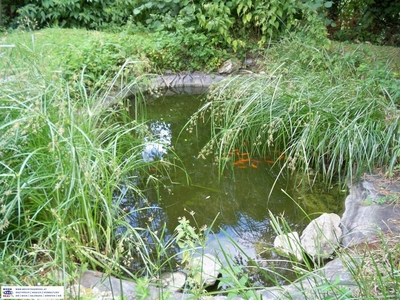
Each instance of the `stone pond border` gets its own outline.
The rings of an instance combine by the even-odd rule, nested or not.
[[[197,95],[205,93],[211,85],[227,78],[227,74],[192,72],[194,73],[182,73],[162,75],[158,75],[150,74],[144,75],[145,79],[139,84],[136,83],[121,85],[118,81],[113,84],[115,84],[106,98],[106,106],[112,105],[114,102],[116,97],[121,98],[128,98],[139,93],[146,94],[146,93],[155,94],[156,97],[178,94],[188,94]]]

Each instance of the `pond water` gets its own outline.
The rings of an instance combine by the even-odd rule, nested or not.
[[[197,158],[200,150],[208,140],[210,131],[206,126],[198,128],[197,134],[181,130],[192,115],[201,105],[201,97],[197,95],[188,95],[182,94],[152,99],[147,102],[147,118],[150,123],[165,122],[171,130],[173,150],[182,161],[190,178],[189,184],[185,173],[179,170],[169,172],[173,183],[165,182],[166,188],[148,195],[145,203],[153,208],[140,217],[144,221],[151,219],[151,227],[155,231],[165,223],[170,235],[178,224],[178,218],[185,216],[192,224],[200,227],[213,224],[212,231],[208,238],[205,252],[214,254],[220,252],[221,246],[237,262],[247,265],[247,256],[268,267],[274,259],[274,265],[283,268],[284,276],[291,277],[288,262],[278,262],[280,257],[270,251],[275,237],[269,218],[269,210],[276,216],[283,214],[293,230],[300,232],[309,222],[302,211],[316,217],[323,212],[342,212],[345,195],[336,188],[332,188],[329,193],[322,189],[311,193],[301,193],[295,189],[290,178],[277,178],[278,169],[274,169],[270,163],[259,164],[256,168],[249,165],[226,170],[220,179],[212,158],[203,159]],[[253,281],[266,285],[261,275],[253,274]],[[234,244],[240,246],[240,251]],[[138,223],[137,219],[131,221]]]

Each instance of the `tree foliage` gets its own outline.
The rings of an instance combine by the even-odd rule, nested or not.
[[[93,29],[119,29],[128,22],[153,30],[165,30],[174,32],[177,26],[185,26],[193,33],[206,34],[213,45],[228,46],[235,50],[239,49],[250,39],[258,40],[261,44],[281,37],[295,29],[306,27],[310,34],[318,37],[325,34],[321,28],[327,27],[333,38],[344,40],[352,40],[356,39],[378,43],[400,44],[400,2],[388,0],[377,1],[371,0],[234,0],[227,1],[217,0],[58,0],[1,0],[1,22],[8,26],[26,25],[35,22],[39,28],[47,26],[74,27]]]
[[[352,40],[369,41],[374,43],[400,46],[400,1],[384,0],[379,1],[369,0],[334,0],[332,8],[329,11],[330,18],[334,20],[338,27],[332,29],[333,37],[342,40]]]
[[[262,42],[279,37],[286,32],[298,26],[305,21],[309,21],[309,16],[324,8],[324,4],[331,1],[319,0],[249,0],[245,1],[239,0],[226,1],[218,0],[122,0],[41,0],[21,1],[8,14],[15,16],[20,22],[26,20],[35,20],[39,27],[56,25],[62,27],[82,27],[92,29],[102,29],[126,24],[128,20],[152,29],[170,29],[170,18],[181,21],[190,27],[194,27],[196,31],[209,34],[211,39],[218,39],[236,48],[243,42],[239,37],[247,36],[259,38]],[[11,7],[12,0],[5,0],[5,5]]]

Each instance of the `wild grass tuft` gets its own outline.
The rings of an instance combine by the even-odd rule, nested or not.
[[[123,262],[128,253],[140,252],[139,258],[145,265],[154,258],[148,254],[148,242],[142,237],[147,228],[135,228],[126,223],[126,213],[119,207],[124,195],[122,191],[128,190],[139,198],[143,196],[142,189],[146,187],[146,180],[139,183],[138,179],[148,177],[149,164],[142,160],[144,137],[148,129],[144,123],[131,117],[122,101],[125,91],[104,87],[89,92],[84,84],[84,72],[72,86],[59,75],[49,76],[46,70],[42,73],[41,65],[31,64],[27,58],[27,64],[21,65],[2,81],[0,88],[0,127],[1,131],[0,146],[0,244],[3,270],[13,270],[9,273],[1,272],[0,283],[27,284],[65,282],[66,278],[46,277],[50,270],[61,270],[64,275],[75,271],[79,266],[118,275],[132,273]],[[119,72],[110,85],[115,87],[120,74]],[[117,234],[119,228],[126,228],[123,235]],[[152,183],[158,184],[159,179],[153,176]],[[143,114],[136,110],[137,115]],[[128,238],[130,243],[124,243]]]
[[[353,277],[357,288],[355,289],[354,296],[359,299],[397,299],[400,295],[400,281],[399,266],[400,262],[399,249],[399,235],[395,232],[379,232],[375,240],[353,246],[339,254],[339,256]]]
[[[398,148],[399,138],[399,94],[391,87],[398,86],[399,82],[391,72],[382,66],[378,68],[369,64],[368,60],[358,57],[359,52],[346,56],[310,48],[296,40],[292,40],[291,47],[300,50],[303,45],[303,52],[296,57],[289,49],[287,55],[281,53],[278,63],[271,63],[269,73],[231,77],[213,87],[207,97],[206,102],[193,117],[191,122],[210,122],[212,137],[199,156],[213,155],[222,170],[229,164],[229,154],[236,149],[262,157],[273,156],[278,165],[284,170],[301,174],[301,178],[312,185],[317,174],[322,174],[326,182],[338,180],[343,184],[349,184],[364,171],[370,171],[379,166],[386,166],[389,172],[399,164]],[[273,47],[265,53],[272,56],[285,48]]]

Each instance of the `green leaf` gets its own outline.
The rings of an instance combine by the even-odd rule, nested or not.
[[[326,1],[324,5],[327,9],[328,8],[332,7],[332,3],[333,5],[332,1],[327,1],[327,3]]]
[[[252,14],[251,13],[247,13],[245,17],[246,21],[246,22],[250,22],[252,18]]]
[[[242,287],[246,286],[247,281],[248,283],[248,279],[247,275],[245,275],[241,277],[239,281],[240,286]]]
[[[185,13],[188,15],[189,15],[193,14],[195,10],[194,6],[190,5],[191,6],[186,6],[184,9]]]
[[[237,13],[240,14],[243,6],[243,3],[239,3],[238,7],[237,8]]]

